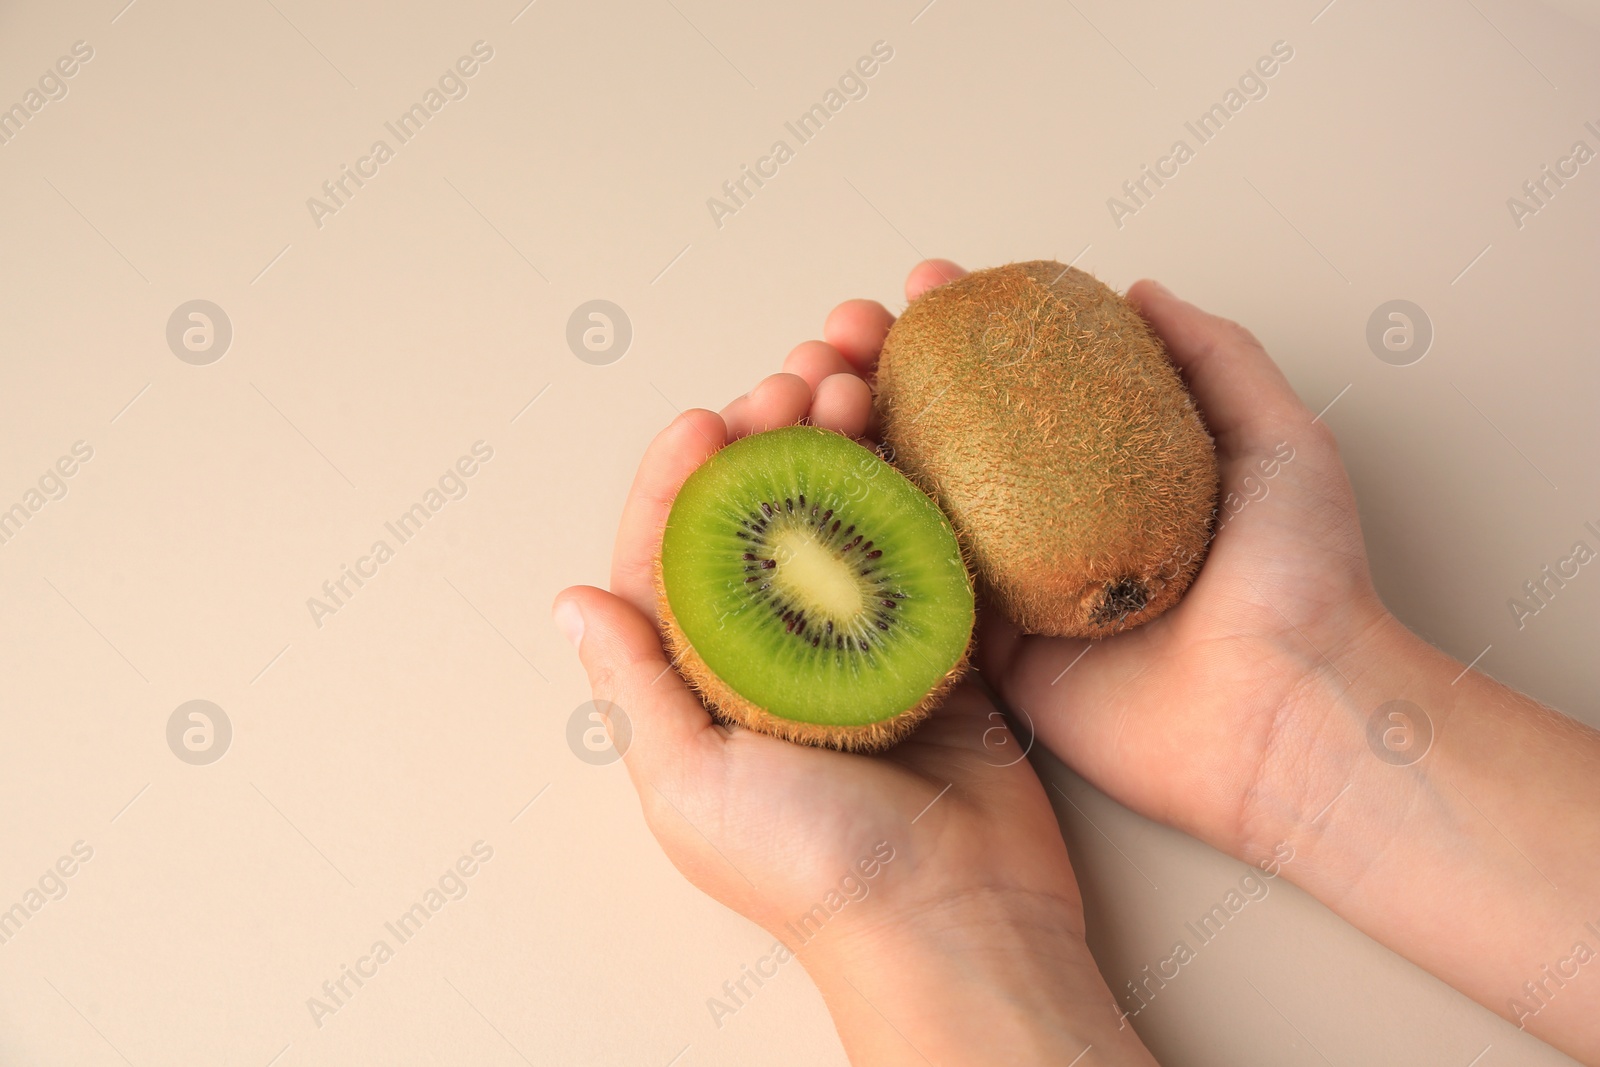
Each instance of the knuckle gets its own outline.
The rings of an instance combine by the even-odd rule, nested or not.
[[[593,665],[589,671],[590,688],[593,698],[610,700],[616,695],[619,678],[617,669],[610,661]]]
[[[1233,319],[1221,319],[1222,326],[1232,342],[1241,346],[1264,351],[1264,347],[1251,330]]]

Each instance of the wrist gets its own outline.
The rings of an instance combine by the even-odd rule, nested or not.
[[[1100,1063],[1153,1064],[1120,1014],[1083,939],[1076,895],[981,889],[968,891],[903,913],[800,957],[826,999],[853,1063],[991,1062],[1070,1063],[1091,1045],[1101,1054]]]
[[[1415,699],[1418,694],[1408,683],[1408,659],[1421,650],[1443,657],[1415,637],[1374,597],[1357,599],[1340,617],[1330,618],[1281,654],[1282,692],[1271,712],[1271,723],[1262,755],[1240,808],[1235,836],[1222,847],[1246,862],[1281,860],[1286,842],[1305,860],[1356,782],[1377,766],[1401,764],[1415,753],[1408,745],[1429,743],[1439,718],[1413,719],[1406,724],[1376,712],[1391,700]]]
[[[1600,1006],[1600,984],[1572,981],[1574,945],[1581,941],[1587,959],[1600,915],[1594,904],[1600,884],[1600,833],[1586,813],[1600,810],[1600,740],[1593,732],[1511,691],[1427,644],[1387,613],[1343,647],[1325,646],[1330,658],[1280,714],[1275,756],[1262,774],[1241,856],[1253,860],[1284,841],[1293,848],[1283,873],[1347,921],[1492,1010],[1582,1059],[1600,1054],[1590,1021]]]

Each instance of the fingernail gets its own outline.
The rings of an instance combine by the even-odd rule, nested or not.
[[[1171,290],[1158,280],[1152,279],[1150,281],[1151,286],[1163,295],[1170,296],[1174,295]]]
[[[579,647],[584,631],[584,620],[581,611],[572,600],[558,602],[555,606],[552,615],[556,626],[574,648]]]

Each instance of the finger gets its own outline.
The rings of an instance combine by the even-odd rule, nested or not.
[[[703,704],[672,667],[650,620],[621,598],[592,587],[580,586],[564,590],[556,599],[552,612],[557,625],[576,646],[596,702],[604,705],[611,737],[636,780],[653,781],[682,772],[686,758],[717,748],[721,738]]]
[[[1148,279],[1136,282],[1127,295],[1159,335],[1175,363],[1183,373],[1219,445],[1232,454],[1242,450],[1251,441],[1279,436],[1282,427],[1295,421],[1310,422],[1311,413],[1298,398],[1284,375],[1254,336],[1235,322],[1210,314],[1178,298],[1159,283]]]
[[[1023,636],[1021,629],[997,607],[991,604],[987,596],[980,592],[977,613],[974,658],[978,673],[999,693]]]
[[[914,301],[930,289],[965,276],[968,272],[953,262],[945,259],[929,259],[918,263],[908,275],[905,286],[905,294],[908,301]]]
[[[883,342],[894,320],[892,314],[879,302],[862,299],[852,299],[839,304],[828,315],[823,331],[824,338],[846,359],[858,374],[868,378],[873,374]]]
[[[751,433],[795,423],[808,412],[812,398],[811,390],[804,379],[795,374],[780,372],[764,379],[745,397],[731,404],[724,412],[728,440],[733,440]]]
[[[723,420],[717,413],[693,408],[680,415],[653,440],[642,459],[625,504],[614,549],[610,585],[612,591],[650,618],[655,618],[654,561],[671,503],[684,479],[728,440]]]
[[[797,346],[786,356],[782,371],[800,376],[814,391],[822,381],[830,375],[841,373],[854,373],[852,366],[834,346],[824,341],[810,340]]]
[[[749,394],[745,394],[731,401],[721,409],[720,414],[727,429],[727,435],[729,440],[735,439],[734,427],[748,425]]]
[[[871,390],[865,381],[852,373],[838,373],[824,379],[815,392],[810,413],[813,424],[856,438],[864,437],[868,432],[872,409]]]

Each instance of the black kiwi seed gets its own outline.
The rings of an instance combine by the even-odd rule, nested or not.
[[[896,616],[884,609],[893,609],[906,594],[890,588],[877,566],[884,552],[834,510],[813,501],[808,512],[804,494],[783,497],[781,505],[774,501],[760,501],[756,510],[738,519],[735,534],[749,546],[739,555],[747,574],[744,585],[754,585],[757,601],[766,604],[787,634],[792,634],[816,649],[872,655],[896,624]],[[769,572],[779,568],[768,547],[774,530],[785,522],[808,522],[824,544],[832,548],[842,561],[845,554],[858,551],[867,563],[855,572],[868,583],[866,595],[877,602],[855,619],[835,621],[831,618],[809,619],[804,609],[773,589]]]

